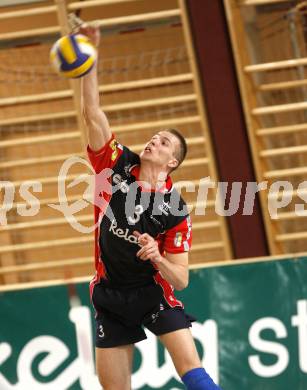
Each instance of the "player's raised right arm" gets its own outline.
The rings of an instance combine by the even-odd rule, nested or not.
[[[81,79],[81,106],[88,133],[88,141],[90,148],[94,151],[100,150],[110,139],[112,135],[107,117],[100,107],[99,91],[97,71],[97,60],[96,63],[90,72]],[[82,26],[80,29],[80,33],[88,36],[96,47],[98,47],[100,39],[100,32],[98,27],[88,26]]]

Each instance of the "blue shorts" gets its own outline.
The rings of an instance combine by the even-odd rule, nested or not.
[[[144,326],[156,335],[160,335],[181,329],[187,328],[191,327],[191,323],[196,319],[186,314],[181,307],[171,308],[164,298],[162,289],[159,285],[153,284],[143,287],[123,290],[106,287],[100,284],[94,286],[92,298],[93,304],[96,311],[96,347],[101,348],[107,348],[131,344],[141,341],[147,338],[144,330]]]

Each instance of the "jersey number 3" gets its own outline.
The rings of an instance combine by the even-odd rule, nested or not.
[[[144,209],[142,205],[138,205],[135,207],[134,216],[135,217],[128,217],[128,220],[130,224],[137,224],[135,223],[139,222],[141,214],[144,212]]]

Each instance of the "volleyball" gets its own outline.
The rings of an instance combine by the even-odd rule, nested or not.
[[[50,60],[52,65],[56,72],[68,78],[78,78],[83,76],[90,71],[95,63],[97,56],[96,49],[87,36],[80,34],[73,34],[64,36],[57,40],[52,47],[50,53]]]

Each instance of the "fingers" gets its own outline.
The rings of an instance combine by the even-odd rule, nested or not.
[[[137,256],[142,260],[152,260],[156,259],[160,257],[160,254],[157,247],[147,247],[149,248],[143,247],[141,250],[139,255]]]
[[[138,244],[141,246],[146,245],[147,241],[146,243],[142,238],[141,239],[142,235],[141,233],[137,231],[133,231],[133,235],[138,239]]]
[[[150,244],[144,246],[137,252],[137,256],[140,257],[141,257],[150,250],[152,250],[154,247]]]
[[[135,230],[134,232],[133,230],[133,235],[138,238],[141,236],[141,233]]]
[[[69,13],[69,25],[71,29],[72,33],[79,33],[84,35],[88,37],[92,42],[95,47],[98,47],[100,40],[100,34],[99,23],[94,21],[95,22],[88,22],[90,23],[85,22],[74,14],[75,13],[71,13],[70,15]]]
[[[154,240],[150,235],[146,233],[142,234],[139,232],[134,230],[133,235],[138,238],[138,241],[141,246],[147,245],[149,242],[153,242]]]
[[[157,255],[158,254],[159,256],[159,249],[158,244],[153,238],[149,236],[150,240],[148,242],[148,237],[142,238],[142,234],[138,239],[142,247],[137,253],[137,256],[141,258],[143,258],[143,256],[147,256],[148,254],[153,252]],[[145,244],[142,244],[142,240],[144,240]]]
[[[93,28],[97,30],[98,28],[99,30],[100,24],[99,26],[99,21],[97,20],[95,20],[90,23],[90,24]]]
[[[157,253],[155,248],[151,248],[147,250],[140,256],[138,257],[142,260],[151,260],[153,258],[157,257]]]
[[[133,235],[138,238],[138,242],[141,247],[142,245],[142,248],[138,251],[136,255],[141,259],[144,260],[150,260],[156,258],[158,258],[160,255],[158,244],[154,239],[153,237],[146,233],[142,234],[137,231],[133,231]]]
[[[71,30],[74,33],[78,32],[80,29],[86,25],[83,20],[78,17],[75,13],[69,13],[68,16],[68,23]]]
[[[87,24],[82,24],[84,25],[80,26],[78,32],[82,34],[87,36],[89,39],[94,40],[95,38],[96,30],[94,28]]]

